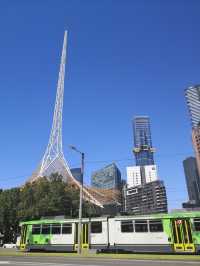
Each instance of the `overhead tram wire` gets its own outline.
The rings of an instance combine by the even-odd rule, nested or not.
[[[85,162],[88,163],[101,163],[115,161],[131,161],[129,160],[133,161],[135,159],[131,157],[128,158],[120,158],[116,159],[102,160],[89,160]],[[165,153],[158,154],[158,152],[156,157],[158,158],[161,157],[168,157],[181,156],[185,155],[183,156],[189,156],[190,153],[191,155],[191,151],[190,151],[186,153],[169,153],[163,154]]]
[[[86,161],[86,164],[93,164],[106,163],[117,162],[134,161],[134,158],[130,158],[132,157],[128,158],[121,158],[115,159],[99,160],[90,160]],[[157,159],[159,159],[159,157],[168,157],[183,156],[190,156],[191,154],[191,152],[187,152],[189,153],[175,153],[157,154]],[[9,179],[17,180],[18,179],[23,179],[24,176],[25,178],[31,174],[24,175],[23,173],[23,175],[19,175],[14,177],[10,177],[4,178],[6,177],[1,178],[0,176],[0,181],[7,181]],[[73,167],[77,167],[78,165],[77,163],[76,165],[72,165],[71,168]]]

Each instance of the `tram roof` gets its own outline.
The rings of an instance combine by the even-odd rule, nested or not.
[[[184,212],[176,212],[165,214],[159,214],[139,215],[132,215],[120,216],[110,217],[110,219],[120,220],[131,219],[156,219],[154,218],[161,219],[165,219],[192,218],[200,218],[200,211],[190,211],[186,212],[182,211]],[[35,224],[48,223],[53,224],[77,222],[79,221],[78,218],[64,218],[60,219],[56,218],[49,218],[51,219],[46,218],[44,219],[34,220],[24,221],[20,223],[20,225],[27,224]],[[89,220],[96,221],[106,221],[108,217],[94,217],[90,218],[82,218],[82,223],[91,221]]]

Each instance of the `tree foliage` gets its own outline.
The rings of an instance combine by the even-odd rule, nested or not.
[[[17,188],[12,188],[14,189],[5,190],[0,193],[0,230],[4,235],[4,241],[6,242],[13,238],[18,226],[17,213],[17,207],[19,203],[20,199],[20,190]]]
[[[22,221],[29,220],[38,219],[42,217],[50,217],[62,215],[66,217],[78,217],[79,201],[79,192],[76,187],[67,184],[62,181],[62,175],[54,174],[48,179],[44,177],[40,179],[36,182],[26,184],[20,188],[16,188],[0,191],[0,232],[4,234],[4,242],[11,242],[15,241],[18,230],[19,222]],[[97,211],[94,206],[87,202],[84,202],[83,207],[83,216],[87,217],[96,215]]]

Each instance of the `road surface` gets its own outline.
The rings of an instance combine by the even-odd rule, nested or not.
[[[27,257],[7,256],[4,256],[0,257],[0,266],[116,266],[114,265],[121,266],[179,266],[177,265],[184,266],[198,266],[200,265],[200,261],[175,261],[171,260],[166,261],[148,260],[139,260],[133,259],[129,260],[123,259],[108,259],[100,258],[96,259],[90,258],[89,259],[85,258],[79,258],[57,257],[39,257],[41,256]]]

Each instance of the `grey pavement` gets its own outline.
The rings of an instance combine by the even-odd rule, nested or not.
[[[200,265],[200,261],[168,261],[146,260],[141,260],[133,259],[129,260],[121,259],[105,259],[101,258],[97,259],[89,258],[90,259],[84,258],[79,258],[57,257],[42,257],[38,256],[30,257],[5,256],[4,256],[0,257],[0,266],[8,266],[8,265],[12,266],[16,265],[17,266],[83,266],[110,266],[114,265],[123,266],[174,266],[178,265],[183,266],[193,266]]]
[[[4,248],[0,247],[0,253],[4,252],[2,253],[6,252],[7,253],[12,253],[17,251],[17,249],[15,248]]]

